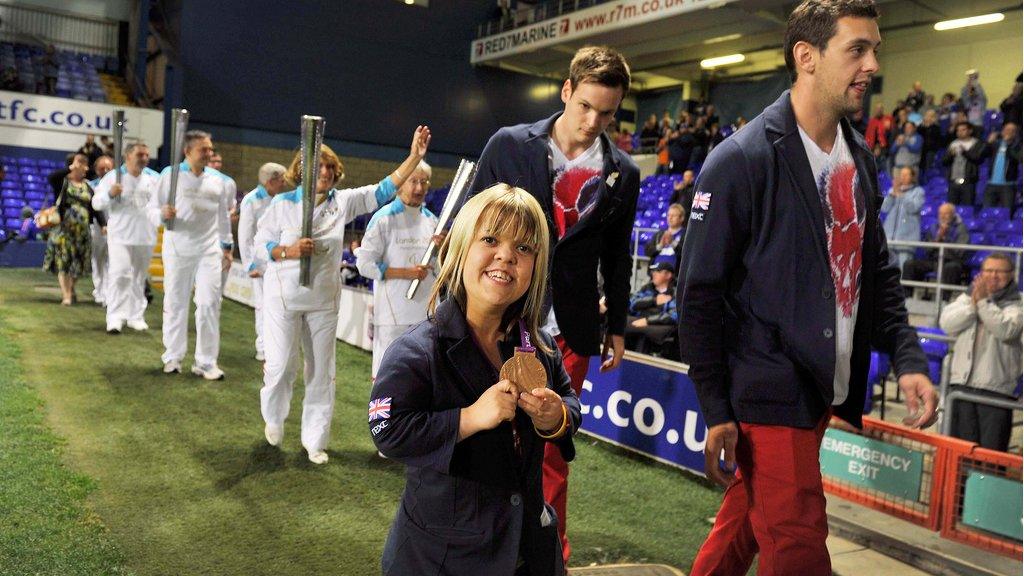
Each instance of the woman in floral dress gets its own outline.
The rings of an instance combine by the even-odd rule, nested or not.
[[[83,154],[75,154],[62,188],[57,197],[55,205],[60,216],[60,223],[50,231],[43,266],[44,270],[57,274],[62,296],[62,305],[69,306],[76,300],[75,291],[75,284],[78,278],[89,273],[91,245],[89,227],[94,218],[102,222],[102,215],[92,209],[91,202],[93,191],[85,179],[88,168],[88,157]]]

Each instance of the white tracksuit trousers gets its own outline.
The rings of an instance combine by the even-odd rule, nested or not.
[[[266,423],[282,427],[288,415],[295,377],[298,369],[300,344],[303,356],[305,389],[301,427],[301,443],[310,452],[326,449],[329,439],[335,399],[335,375],[336,363],[335,348],[338,314],[337,309],[306,311],[285,310],[280,297],[265,298],[263,310],[263,335],[266,360],[264,371],[264,385],[260,392],[261,412]]]
[[[403,324],[399,325],[373,325],[372,359],[371,378],[375,378],[386,350],[400,336],[414,326],[414,324]]]
[[[147,304],[144,291],[150,260],[153,253],[153,246],[112,243],[108,243],[109,257],[107,279],[106,320],[108,325],[119,324],[129,320],[143,320]]]
[[[217,364],[219,352],[219,319],[221,304],[221,275],[222,253],[218,250],[195,256],[182,256],[174,254],[172,250],[164,250],[162,254],[164,269],[163,339],[165,350],[161,358],[164,363],[173,360],[182,361],[187,349],[189,297],[194,285],[195,291],[194,301],[196,306],[195,316],[196,330],[195,363],[205,368]]]
[[[107,238],[99,230],[97,226],[94,224],[90,226],[91,238],[91,277],[94,287],[92,294],[94,301],[101,304],[106,302],[108,288],[109,284],[108,275],[108,265],[109,259]]]
[[[263,328],[263,277],[251,278],[252,291],[255,313],[255,330],[256,334],[255,347],[257,353],[264,353],[265,349],[264,345]]]

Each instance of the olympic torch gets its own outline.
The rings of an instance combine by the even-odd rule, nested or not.
[[[115,184],[121,185],[122,181],[121,165],[123,161],[123,140],[125,125],[125,110],[114,110],[114,117],[113,141],[114,151]]]
[[[312,238],[312,224],[315,205],[320,163],[320,153],[324,138],[325,121],[322,117],[303,115],[301,119],[301,179],[303,188],[302,221],[302,238]],[[311,255],[301,257],[300,263],[300,284],[304,287],[309,287],[311,282]]]
[[[174,108],[172,112],[171,133],[171,157],[169,191],[167,204],[176,208],[176,193],[183,154],[185,134],[188,126],[189,112],[185,109]],[[165,230],[174,230],[174,218],[165,222]]]
[[[434,236],[440,235],[454,216],[457,210],[464,202],[477,171],[477,165],[473,162],[462,159],[453,180],[434,231]],[[435,242],[430,242],[420,261],[421,266],[429,265],[437,250]],[[420,285],[420,279],[416,278],[412,282],[406,294],[407,301],[413,299]]]

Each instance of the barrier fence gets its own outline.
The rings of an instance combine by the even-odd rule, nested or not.
[[[825,490],[846,499],[938,532],[945,538],[1018,559],[1022,553],[1022,456],[983,449],[970,442],[908,428],[865,416],[863,429],[857,430],[834,418],[821,446],[821,471]]]

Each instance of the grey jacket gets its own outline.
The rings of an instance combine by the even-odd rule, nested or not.
[[[921,210],[925,200],[925,192],[921,187],[916,185],[897,196],[890,191],[883,201],[880,210],[888,215],[883,225],[887,240],[920,241]],[[903,251],[914,252],[914,248],[905,246],[901,247],[893,246],[890,251]],[[899,185],[894,183],[894,187]]]
[[[939,324],[946,333],[956,338],[953,349],[950,384],[965,385],[1011,396],[1022,375],[1022,310],[1021,295],[1013,283],[996,300],[989,298],[973,304],[970,294],[962,294],[943,309]]]

